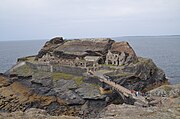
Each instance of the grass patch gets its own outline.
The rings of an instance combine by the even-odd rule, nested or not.
[[[90,84],[95,87],[99,87],[99,85],[97,84]]]
[[[28,56],[26,57],[18,58],[18,61],[22,62],[23,61],[29,62],[33,63],[37,61],[35,61],[35,56]]]
[[[34,70],[33,78],[37,79],[41,79],[43,77],[51,77],[51,72],[48,72],[37,70],[35,72]]]
[[[62,73],[54,73],[56,72],[52,73],[52,76],[54,80],[65,79],[65,80],[69,80],[73,78],[74,76],[70,74]]]
[[[77,85],[81,85],[83,82],[83,77],[76,77],[72,80],[76,80],[75,81]]]
[[[170,92],[172,89],[170,86],[166,85],[164,85],[163,88],[166,92]]]
[[[83,83],[83,77],[81,76],[77,76],[65,73],[59,72],[55,72],[51,74],[53,75],[52,76],[53,80],[58,80],[62,79],[67,80],[74,80],[75,81],[77,85],[79,85]]]
[[[35,60],[35,57],[27,57],[27,61],[30,61],[31,62]]]
[[[116,75],[118,77],[125,77],[131,74],[125,73],[121,73]]]
[[[16,68],[18,69],[13,70],[13,73],[23,76],[29,76],[33,74],[34,72],[32,68],[31,70],[31,67],[27,65],[23,65],[23,66]]]

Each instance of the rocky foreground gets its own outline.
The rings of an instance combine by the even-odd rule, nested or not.
[[[147,58],[137,57],[131,46],[126,42],[116,42],[111,39],[87,39],[65,40],[61,38],[54,38],[47,42],[44,45],[37,55],[21,58],[19,58],[17,64],[5,73],[0,75],[0,118],[44,118],[65,118],[69,119],[74,118],[137,118],[179,118],[178,111],[179,113],[179,85],[175,86],[170,85],[151,90],[152,89],[168,82],[162,69],[158,68],[152,60]],[[99,71],[110,77],[113,82],[128,89],[146,93],[146,98],[150,107],[140,107],[143,105],[138,105],[132,100],[124,97],[122,93],[112,89],[109,85],[101,83],[98,77],[91,76],[87,74],[83,66],[77,65],[69,65],[67,61],[72,61],[72,63],[76,63],[73,58],[80,60],[78,61],[86,62],[82,59],[87,56],[97,56],[103,58],[98,65]],[[122,54],[120,57],[124,56],[121,65],[105,64],[106,57],[109,51]],[[52,62],[56,62],[56,64],[52,64]],[[169,115],[167,116],[160,116],[162,115]],[[120,59],[117,63],[119,63]]]
[[[165,85],[150,91],[149,92],[149,98],[160,98],[162,99],[158,101],[160,102],[156,102],[156,106],[146,107],[142,107],[131,105],[124,104],[120,105],[111,104],[104,108],[96,118],[105,119],[179,119],[180,117],[180,84],[176,84],[178,85]],[[2,118],[3,119],[5,118],[10,119],[25,119],[23,118],[32,119],[36,119],[34,118],[42,119],[46,118],[51,119],[80,119],[79,117],[69,116],[53,116],[48,114],[47,111],[41,109],[31,108],[23,112],[24,111],[17,111],[9,113],[5,112],[3,113],[2,111],[0,114],[0,119]]]
[[[155,100],[156,98],[156,102],[154,102],[154,106],[147,107],[145,108],[132,105],[123,104],[121,105],[116,105],[112,104],[108,106],[101,112],[100,117],[103,119],[144,119],[179,119],[180,117],[180,84],[176,84],[178,85],[165,85],[155,89],[148,92],[149,93],[149,97],[147,97]]]

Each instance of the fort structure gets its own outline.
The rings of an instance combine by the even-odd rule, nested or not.
[[[36,57],[36,60],[40,63],[44,63],[54,65],[56,64],[64,66],[80,67],[85,68],[95,68],[100,66],[101,65],[108,65],[110,64],[116,66],[120,66],[124,64],[128,64],[134,62],[137,58],[135,53],[131,47],[127,42],[116,42],[113,40],[109,38],[85,39],[63,40],[63,38],[59,37],[57,37],[47,42],[42,49],[41,49]]]

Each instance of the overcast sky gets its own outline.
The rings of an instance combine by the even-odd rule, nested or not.
[[[62,36],[66,38],[73,38],[96,37],[110,37],[142,35],[167,35],[180,34],[180,0],[0,0],[0,40],[20,40],[43,39],[49,39],[56,36]]]

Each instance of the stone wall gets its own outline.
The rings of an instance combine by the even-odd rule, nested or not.
[[[86,68],[75,67],[67,66],[63,66],[59,65],[53,66],[46,64],[37,64],[27,63],[27,65],[28,65],[35,70],[45,71],[50,72],[52,70],[54,72],[61,72],[70,74],[75,75],[82,76],[84,72],[85,73],[87,71]]]
[[[59,72],[68,73],[74,75],[82,76],[84,72],[85,73],[86,72],[86,68],[75,67],[65,66],[54,66],[53,68],[53,72]]]

